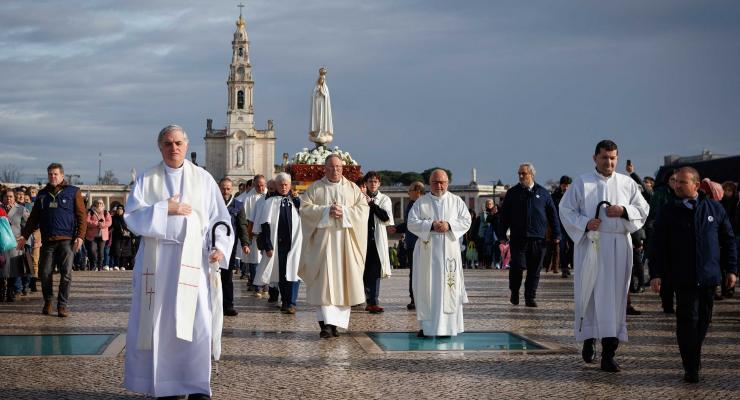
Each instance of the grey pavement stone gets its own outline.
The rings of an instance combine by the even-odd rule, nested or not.
[[[544,273],[540,285],[537,310],[508,304],[507,272],[492,270],[465,270],[466,284],[471,303],[464,306],[466,330],[510,330],[535,340],[557,344],[565,351],[547,353],[493,352],[386,353],[370,354],[352,337],[366,331],[416,331],[415,315],[404,308],[408,302],[408,270],[395,270],[392,278],[381,282],[381,302],[387,312],[375,316],[355,309],[352,314],[349,334],[330,340],[319,339],[314,307],[305,305],[305,286],[301,289],[297,315],[284,315],[274,306],[246,291],[246,280],[235,279],[237,317],[225,317],[222,360],[214,364],[213,383],[214,398],[228,399],[258,397],[282,399],[329,397],[374,399],[417,398],[489,398],[532,399],[539,398],[640,399],[644,398],[739,399],[740,303],[736,298],[715,303],[714,318],[703,351],[702,381],[695,385],[685,384],[675,337],[675,316],[662,314],[658,296],[648,292],[633,295],[633,303],[644,315],[628,317],[630,342],[621,344],[617,356],[624,372],[614,374],[602,373],[596,364],[584,365],[572,333],[573,319],[572,280]],[[18,298],[16,303],[0,303],[0,334],[57,333],[125,333],[131,296],[131,272],[74,272],[69,318],[42,315],[40,293]],[[144,398],[122,388],[123,354],[113,357],[0,357],[0,394],[6,399],[113,399]]]

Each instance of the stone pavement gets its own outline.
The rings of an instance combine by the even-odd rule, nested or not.
[[[238,316],[225,318],[222,360],[214,366],[213,383],[214,398],[233,399],[257,397],[278,399],[329,398],[393,399],[456,398],[578,398],[599,399],[614,398],[721,399],[740,398],[740,334],[740,301],[736,298],[715,303],[714,319],[704,347],[702,382],[695,385],[683,384],[680,358],[674,335],[675,318],[661,313],[659,299],[651,293],[635,294],[632,300],[643,315],[628,318],[630,342],[621,345],[617,356],[624,372],[613,374],[599,372],[598,364],[584,365],[572,334],[573,316],[572,281],[549,273],[541,279],[537,309],[509,305],[506,271],[466,270],[466,284],[471,302],[464,307],[466,331],[509,330],[538,341],[558,344],[564,350],[540,353],[504,352],[368,353],[353,336],[368,331],[417,331],[414,315],[406,310],[408,270],[395,270],[393,277],[381,283],[381,302],[387,311],[379,316],[353,310],[349,333],[333,340],[319,340],[314,308],[304,305],[305,291],[301,290],[298,315],[281,315],[276,308],[246,292],[246,281],[235,279]],[[13,303],[0,303],[0,334],[39,333],[125,333],[131,294],[131,272],[74,272],[70,318],[42,315],[40,293],[34,293]],[[123,353],[115,356],[0,357],[0,396],[4,399],[105,399],[144,398],[122,389]]]

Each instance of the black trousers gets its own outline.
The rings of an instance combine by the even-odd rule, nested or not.
[[[661,279],[661,285],[659,293],[661,300],[662,307],[664,310],[673,309],[674,305],[674,296],[675,290],[673,284],[670,279]]]
[[[676,289],[676,316],[677,320],[676,329],[677,339],[684,369],[688,372],[698,372],[700,365],[701,347],[710,324],[713,305],[713,298],[715,291],[715,287],[682,287]]]
[[[535,298],[546,247],[545,240],[537,238],[528,238],[524,240],[513,240],[510,242],[511,258],[511,267],[509,271],[509,287],[512,292],[519,292],[525,269],[527,273],[525,283],[525,299],[534,300]]]
[[[414,304],[413,284],[412,286],[413,276],[413,251],[409,251],[407,256],[409,268],[409,293],[412,304],[413,302]]]
[[[223,309],[226,310],[233,309],[234,307],[233,275],[233,272],[236,260],[235,261],[236,245],[232,251],[228,269],[220,269],[221,281],[222,285],[223,301]]]

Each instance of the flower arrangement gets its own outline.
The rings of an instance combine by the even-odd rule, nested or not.
[[[334,146],[333,149],[329,150],[324,146],[318,146],[309,152],[308,148],[303,148],[301,152],[296,153],[291,162],[293,164],[323,165],[327,157],[331,154],[337,154],[343,162],[343,164],[348,166],[353,165],[359,165],[352,157],[349,152],[342,151],[338,146]]]

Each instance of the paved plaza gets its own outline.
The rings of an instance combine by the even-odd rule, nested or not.
[[[406,310],[408,299],[408,270],[398,270],[381,285],[381,302],[387,311],[379,316],[353,310],[349,332],[333,340],[319,339],[314,307],[306,307],[304,287],[299,298],[299,313],[293,316],[280,314],[277,308],[246,291],[246,281],[235,279],[238,316],[225,319],[222,360],[214,365],[212,384],[215,399],[263,398],[272,399],[355,398],[359,399],[494,398],[530,398],[721,399],[740,398],[740,335],[740,302],[736,298],[715,303],[714,319],[703,352],[702,382],[693,386],[682,382],[683,373],[674,333],[675,317],[662,314],[658,297],[648,292],[632,296],[635,304],[644,314],[628,318],[630,342],[620,346],[617,358],[624,370],[615,374],[600,372],[598,364],[584,365],[572,334],[572,281],[552,274],[543,275],[538,296],[539,309],[509,305],[506,271],[466,270],[466,284],[471,303],[464,307],[466,331],[511,331],[547,345],[549,351],[510,351],[385,352],[367,345],[367,331],[417,331],[414,314]],[[14,303],[0,303],[0,334],[102,333],[125,334],[131,295],[131,272],[74,272],[70,318],[41,315],[42,301],[38,292],[20,298]],[[112,344],[113,354],[97,356],[0,357],[0,396],[4,399],[107,399],[144,398],[121,388],[124,357]]]

